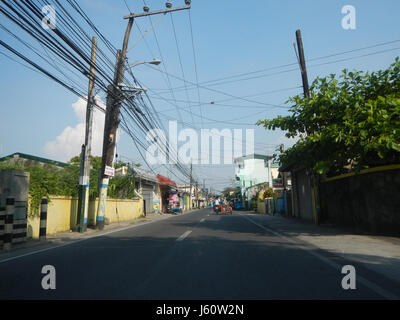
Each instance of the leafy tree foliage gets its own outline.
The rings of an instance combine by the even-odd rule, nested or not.
[[[277,128],[287,131],[286,136],[290,138],[299,138],[298,142],[292,147],[282,151],[278,158],[282,165],[309,168],[320,174],[334,175],[350,171],[358,171],[362,169],[380,165],[400,163],[400,61],[397,57],[395,61],[387,70],[368,73],[343,70],[338,79],[333,74],[325,78],[317,78],[313,83],[310,89],[310,99],[299,95],[288,99],[293,104],[289,110],[291,115],[261,121],[257,124],[273,130]]]
[[[240,187],[228,187],[224,189],[222,193],[223,193],[224,197],[229,201],[230,201],[241,196],[241,194]]]

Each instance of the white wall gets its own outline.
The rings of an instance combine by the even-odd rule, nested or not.
[[[268,182],[268,169],[269,168],[265,167],[265,163],[263,159],[245,159],[244,162],[244,168],[238,170],[238,175],[243,176],[244,176],[246,185],[244,186],[249,188],[250,184],[250,180],[252,183],[252,185],[257,185],[256,184]]]

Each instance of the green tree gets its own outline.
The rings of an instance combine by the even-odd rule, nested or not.
[[[387,70],[369,73],[344,70],[338,80],[334,74],[324,78],[317,78],[310,88],[310,99],[299,95],[288,99],[292,104],[289,110],[290,115],[259,121],[257,124],[273,130],[279,128],[285,131],[288,138],[298,138],[298,142],[290,148],[282,151],[278,157],[282,165],[309,168],[320,174],[334,175],[350,171],[355,171],[375,166],[400,162],[400,61],[397,57],[395,61]]]
[[[240,188],[238,187],[228,187],[224,189],[222,193],[223,193],[224,197],[229,201],[230,201],[240,196]]]

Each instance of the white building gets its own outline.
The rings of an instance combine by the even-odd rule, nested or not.
[[[252,154],[235,159],[236,168],[235,169],[236,180],[241,189],[245,189],[261,183],[269,184],[270,180],[270,173],[268,169],[268,160],[272,160],[272,156],[268,156],[259,154]],[[275,163],[271,163],[271,173],[272,179],[277,179],[279,174],[278,170],[279,166]]]

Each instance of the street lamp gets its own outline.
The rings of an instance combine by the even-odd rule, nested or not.
[[[163,61],[155,59],[151,61],[149,61],[135,62],[135,63],[128,65],[129,70],[130,69],[138,65],[143,64],[147,64],[158,65]]]
[[[124,88],[122,87],[128,88],[128,90],[123,90],[127,92],[128,91],[135,95],[136,94],[138,94],[142,92],[146,92],[147,90],[147,88],[135,86],[132,86],[121,83],[118,84],[120,88]],[[137,62],[127,65],[128,70],[129,69],[133,69],[132,68],[142,64],[147,64],[158,65],[163,61],[155,59],[154,59],[150,61],[147,61]]]

